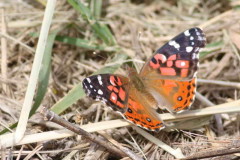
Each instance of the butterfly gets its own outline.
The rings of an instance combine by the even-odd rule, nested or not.
[[[97,101],[101,101],[103,102],[119,113],[127,120],[137,125],[150,131],[158,131],[164,128],[165,125],[158,115],[157,110],[158,108],[167,110],[172,113],[178,113],[187,109],[189,109],[195,98],[196,86],[196,76],[199,63],[199,50],[205,46],[206,40],[204,33],[200,28],[195,27],[187,30],[179,34],[156,51],[152,57],[146,62],[139,73],[133,69],[129,71],[129,76],[127,77],[116,74],[99,74],[88,77],[83,80],[82,84],[86,94],[90,97]]]

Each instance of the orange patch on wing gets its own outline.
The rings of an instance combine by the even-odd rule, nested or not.
[[[122,101],[124,101],[126,97],[126,93],[125,92],[121,87],[119,91],[119,96]]]
[[[113,89],[114,92],[118,93],[119,90],[115,87]]]
[[[167,67],[172,67],[173,65],[173,61],[167,61]]]
[[[164,86],[167,87],[172,87],[170,88],[174,87],[177,87],[177,84],[172,80],[164,80]]]
[[[153,57],[156,61],[157,63],[156,64],[151,61],[150,62],[150,66],[155,69],[159,68],[160,66],[159,60],[160,61],[162,62],[160,63],[165,63],[166,61],[166,57],[162,54],[159,53],[153,56],[155,57]]]
[[[173,95],[173,100],[175,101],[175,105],[173,106],[173,110],[176,112],[184,110],[190,107],[193,102],[194,98],[194,93],[195,95],[194,91],[196,87],[192,85],[195,83],[196,79],[194,77],[190,82],[188,81],[182,81],[177,82],[179,87],[179,88],[178,92]],[[190,85],[192,86],[189,90],[188,87]],[[181,100],[178,99],[178,97],[181,97]]]
[[[139,108],[137,103],[136,102],[131,100],[130,98],[128,101],[129,105],[131,105],[135,111],[136,110]]]
[[[188,69],[181,69],[181,77],[187,77],[188,73]]]
[[[114,87],[110,85],[106,87],[111,91],[112,91]]]
[[[166,57],[162,54],[157,54],[153,57],[158,61],[159,60],[163,63],[167,62],[166,61]]]
[[[128,99],[128,109],[129,107],[130,111],[127,110],[124,114],[125,118],[131,122],[144,128],[150,130],[155,131],[153,130],[157,131],[163,128],[164,126],[164,125],[161,120],[156,117],[151,115],[152,114],[148,114],[148,109],[144,108],[147,106],[143,106],[140,101],[133,99],[136,95],[133,97]]]
[[[160,64],[158,63],[156,64],[151,61],[150,61],[149,65],[154,69],[155,69],[159,68]]]
[[[114,76],[110,76],[110,83],[114,86],[116,86],[115,81],[115,80]]]
[[[124,108],[124,106],[121,102],[117,101],[116,105],[121,108]]]
[[[168,58],[168,61],[176,60],[176,54],[172,55]]]
[[[121,80],[118,76],[117,78],[117,83],[120,87],[122,84]]]
[[[176,71],[172,68],[162,67],[160,69],[162,75],[176,76],[174,75],[176,75]]]

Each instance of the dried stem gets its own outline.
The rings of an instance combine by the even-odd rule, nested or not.
[[[214,157],[220,156],[227,155],[235,153],[239,153],[240,151],[240,146],[238,146],[233,148],[227,147],[223,149],[212,150],[212,151],[209,150],[205,152],[200,152],[182,159],[183,160],[191,160],[200,159]]]
[[[142,160],[142,158],[136,155],[133,156],[131,152],[131,155],[126,153],[121,150],[122,149],[117,148],[112,144],[108,141],[103,140],[100,138],[94,135],[89,133],[81,128],[78,127],[67,121],[66,121],[54,113],[55,112],[50,111],[45,107],[44,107],[41,113],[44,115],[45,119],[56,123],[79,135],[81,135],[85,137],[87,139],[105,148],[110,152],[119,157],[129,157],[134,160]]]

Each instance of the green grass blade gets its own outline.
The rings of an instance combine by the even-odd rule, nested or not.
[[[35,98],[35,101],[30,112],[30,116],[32,116],[36,111],[40,105],[44,97],[47,90],[49,79],[49,77],[51,69],[51,65],[52,49],[54,42],[56,36],[59,31],[55,31],[48,36],[45,52],[43,59],[43,61],[39,76],[38,83],[38,87]]]
[[[98,20],[100,19],[101,15],[102,4],[102,0],[91,0],[91,10],[94,17]]]
[[[84,5],[84,4],[79,1],[73,0],[68,0],[68,3],[73,6],[73,8],[81,14],[83,18],[84,19],[86,20],[93,30],[96,36],[103,40],[105,44],[110,45],[115,45],[116,43],[114,36],[112,34],[109,29],[106,25],[101,23],[95,19],[95,18],[92,14],[89,8]]]
[[[115,47],[108,47],[104,45],[94,44],[91,42],[83,39],[70,37],[66,36],[56,36],[56,41],[58,41],[72,45],[74,45],[82,48],[94,50],[110,51],[114,51],[119,50]]]
[[[209,51],[204,51],[200,52],[200,59],[206,56],[211,53],[217,48],[223,45],[225,43],[222,41],[218,41],[220,42],[215,42],[208,44],[207,44],[205,48],[211,49],[212,47],[213,49]]]

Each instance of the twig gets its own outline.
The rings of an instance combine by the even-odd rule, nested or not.
[[[214,17],[211,19],[200,25],[199,24],[199,28],[206,28],[208,26],[212,25],[212,24],[217,22],[218,21],[222,20],[224,17],[229,16],[232,14],[233,14],[233,10],[231,10],[233,9],[229,10],[219,15]]]
[[[217,131],[219,135],[222,135],[224,133],[223,126],[222,117],[221,119],[221,114],[215,114],[214,116],[216,121],[217,127]],[[215,104],[213,103],[201,94],[198,92],[196,92],[196,96],[198,100],[199,100],[207,106],[214,106]]]
[[[138,127],[134,126],[133,127],[137,132],[138,133],[150,141],[158,146],[172,155],[176,158],[179,159],[183,158],[184,156],[180,148],[174,149],[172,148],[168,145],[164,143],[158,139],[142,129]]]
[[[202,83],[211,84],[220,85],[228,87],[240,88],[240,83],[238,82],[229,82],[225,81],[213,80],[199,79],[198,78],[198,83]]]
[[[55,112],[50,111],[45,107],[44,107],[41,113],[49,120],[58,124],[77,134],[84,136],[87,139],[93,142],[98,144],[98,145],[102,146],[108,150],[110,152],[120,157],[125,157],[130,156],[121,150],[117,148],[109,142],[107,141],[102,140],[102,139],[91,134],[81,128],[78,127],[74,125],[69,122],[64,120],[54,113]],[[141,160],[143,159],[135,155],[134,159],[132,156],[131,158],[135,160]]]
[[[19,44],[20,45],[24,48],[25,48],[32,53],[36,52],[35,51],[35,50],[22,42],[14,38],[7,34],[0,32],[0,37],[3,37],[12,41]]]
[[[114,145],[120,150],[127,154],[127,155],[133,159],[143,159],[141,158],[133,152],[119,143],[103,131],[98,131],[98,133],[102,135],[104,137]]]
[[[227,155],[235,153],[239,153],[240,151],[240,146],[236,147],[233,148],[227,147],[223,149],[211,150],[213,151],[209,150],[205,152],[199,152],[191,156],[189,156],[185,158],[181,159],[184,160],[193,160],[207,158],[220,156]]]

